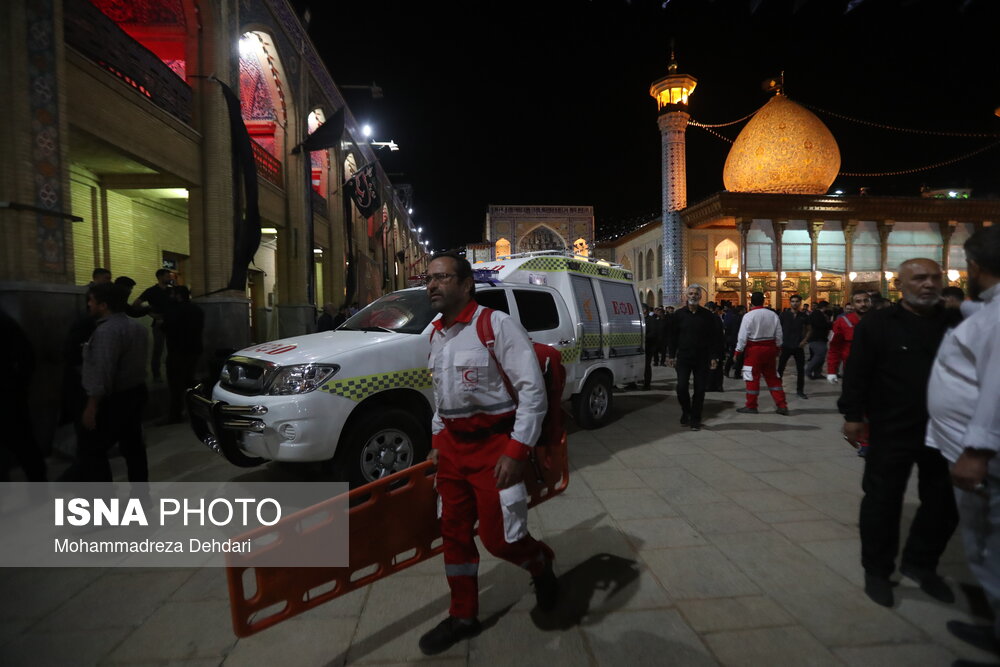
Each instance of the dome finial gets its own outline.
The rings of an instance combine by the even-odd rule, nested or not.
[[[670,45],[670,62],[668,66],[668,74],[676,74],[678,67],[675,54],[675,42],[673,38],[671,38]]]
[[[764,81],[761,86],[764,91],[773,92],[778,96],[784,95],[784,71],[782,70],[779,77],[775,78],[770,78]]]

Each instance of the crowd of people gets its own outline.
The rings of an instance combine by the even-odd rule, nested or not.
[[[863,290],[855,291],[842,311],[821,300],[811,311],[798,294],[791,297],[788,308],[779,313],[765,307],[764,293],[752,293],[749,312],[730,304],[700,306],[703,289],[693,284],[686,292],[686,306],[674,312],[646,308],[646,389],[650,379],[650,365],[675,366],[682,425],[701,429],[702,405],[709,375],[719,369],[727,376],[734,367],[746,382],[746,403],[736,412],[758,414],[759,380],[763,377],[781,416],[789,413],[781,378],[790,359],[795,361],[797,398],[806,399],[805,379],[822,380],[843,385],[837,406],[845,418],[844,439],[864,457],[859,525],[866,594],[879,605],[894,605],[893,575],[900,552],[900,529],[905,491],[914,466],[917,470],[919,504],[899,560],[899,573],[915,581],[926,594],[945,603],[955,602],[954,592],[937,570],[939,560],[956,528],[960,526],[969,564],[1000,619],[1000,440],[1000,344],[1000,307],[996,298],[1000,276],[1000,228],[986,226],[965,242],[969,296],[956,286],[944,287],[943,269],[936,261],[917,257],[900,265],[896,285],[902,297],[895,303]],[[948,623],[948,630],[963,641],[1000,654],[1000,620],[991,627],[975,626],[956,620]],[[694,396],[689,393],[689,377],[694,375]]]
[[[196,367],[202,352],[203,311],[191,301],[189,288],[175,284],[175,274],[166,268],[156,271],[156,283],[143,291],[135,300],[130,297],[137,281],[125,275],[113,279],[109,269],[96,268],[86,289],[87,305],[71,325],[64,346],[60,423],[73,423],[76,440],[74,459],[69,468],[60,476],[59,481],[112,481],[108,454],[115,445],[125,460],[129,482],[146,482],[149,477],[141,422],[149,394],[146,379],[161,383],[165,366],[168,394],[166,424],[183,421],[184,391],[195,384]],[[7,439],[14,458],[30,481],[47,480],[46,464],[27,420],[22,417],[28,414],[27,397],[35,363],[25,334],[13,318],[0,313],[0,330],[4,346],[14,345],[25,353],[6,357],[11,366],[4,375],[17,381],[5,383],[3,406],[18,411],[19,419],[9,421],[23,424],[20,437]],[[152,320],[149,326],[142,319],[148,316]]]

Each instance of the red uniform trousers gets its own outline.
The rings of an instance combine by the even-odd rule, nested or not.
[[[758,408],[758,403],[760,377],[763,375],[777,408],[787,408],[787,402],[781,381],[776,372],[776,363],[779,352],[778,348],[773,340],[765,341],[752,341],[748,343],[744,352],[744,367],[751,367],[751,379],[746,379],[746,408]]]
[[[533,577],[542,574],[546,563],[554,557],[552,550],[545,544],[532,538],[524,528],[522,537],[514,542],[507,542],[503,512],[494,474],[495,466],[509,441],[508,434],[495,434],[473,442],[457,441],[446,428],[434,437],[438,452],[437,490],[442,503],[441,532],[443,537],[445,569],[451,593],[450,615],[457,618],[475,618],[478,614],[478,576],[479,553],[474,542],[475,526],[478,517],[478,533],[483,544],[490,553],[527,570]]]

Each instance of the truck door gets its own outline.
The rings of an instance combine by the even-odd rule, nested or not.
[[[571,283],[582,331],[582,335],[580,360],[589,360],[603,358],[602,324],[596,294],[590,277],[570,275]]]
[[[608,317],[609,357],[613,358],[643,354],[642,323],[640,312],[635,296],[635,290],[631,284],[600,280],[600,289],[603,302]]]

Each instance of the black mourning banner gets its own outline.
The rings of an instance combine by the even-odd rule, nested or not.
[[[374,164],[370,164],[360,169],[344,184],[362,216],[368,218],[372,216],[382,204],[379,192],[377,177]]]
[[[344,109],[342,108],[321,125],[300,144],[291,150],[291,154],[297,154],[303,150],[307,152],[323,150],[338,146],[344,130]]]
[[[231,275],[227,289],[245,291],[248,267],[260,244],[261,236],[256,165],[251,146],[251,140],[242,117],[239,97],[223,82],[217,80],[225,98],[229,115],[232,151],[234,228],[234,255]],[[243,215],[243,204],[245,204],[245,216]],[[241,191],[244,200],[241,204]]]

